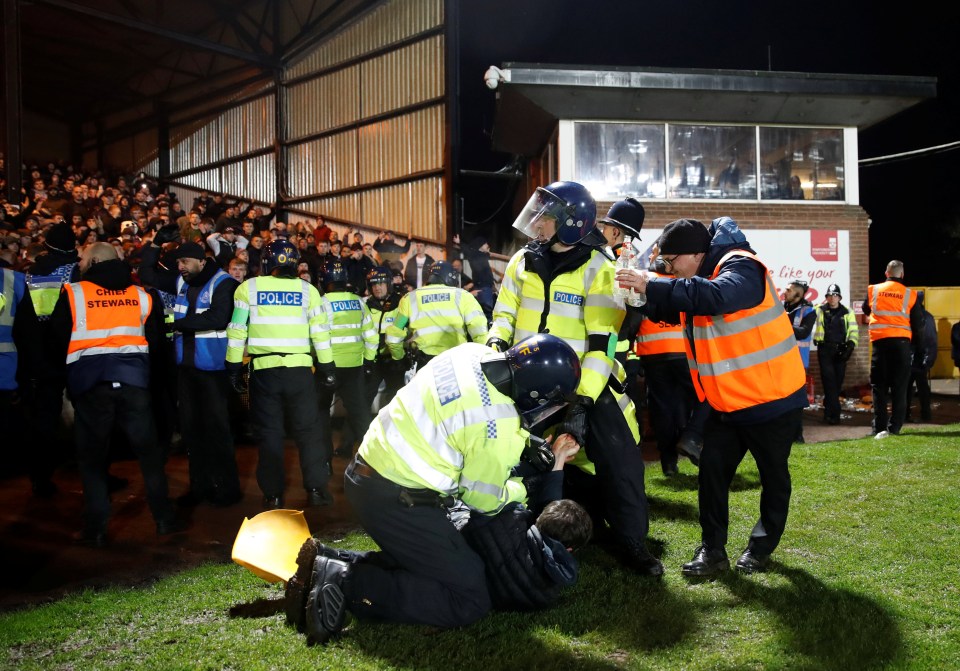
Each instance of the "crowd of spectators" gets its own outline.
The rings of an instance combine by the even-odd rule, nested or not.
[[[199,242],[220,267],[240,281],[259,274],[261,249],[274,239],[285,238],[296,244],[301,253],[300,276],[323,290],[323,267],[334,258],[340,258],[346,266],[353,291],[362,296],[369,295],[366,278],[375,267],[387,267],[403,291],[422,286],[434,258],[426,251],[427,241],[395,236],[392,231],[379,231],[373,240],[359,230],[347,229],[342,233],[327,224],[321,215],[312,220],[291,215],[289,223],[276,217],[272,208],[244,199],[203,191],[189,203],[181,203],[174,192],[160,188],[156,182],[142,173],[132,176],[101,171],[81,171],[68,164],[51,162],[44,166],[32,165],[24,171],[22,201],[15,203],[3,200],[0,216],[0,266],[27,273],[36,256],[44,251],[45,234],[51,226],[66,221],[74,232],[78,251],[95,242],[110,242],[136,272],[142,246],[150,242],[160,228],[173,222],[179,227],[182,241]],[[465,280],[464,287],[476,296],[485,309],[493,309],[495,272],[489,265],[489,246],[482,237],[461,248],[457,237],[445,255],[455,261]],[[5,176],[0,162],[0,182],[6,194]]]

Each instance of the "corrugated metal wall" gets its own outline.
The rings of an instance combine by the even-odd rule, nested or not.
[[[174,191],[183,190],[187,207],[200,189],[271,204],[279,200],[291,210],[323,215],[337,224],[373,230],[384,228],[438,242],[445,240],[446,224],[445,187],[446,85],[444,23],[444,0],[387,0],[310,51],[282,72],[279,91],[282,126],[277,124],[277,84],[261,81],[238,89],[218,100],[206,100],[194,110],[178,110],[169,121],[169,177]],[[105,163],[157,175],[159,134],[156,129],[111,143],[102,150]],[[129,115],[106,121],[110,129],[130,121]],[[96,165],[98,157],[93,149],[83,155],[85,164]],[[282,162],[276,157],[276,146],[282,147]],[[85,128],[88,138],[95,131]],[[277,198],[278,185],[284,197]]]

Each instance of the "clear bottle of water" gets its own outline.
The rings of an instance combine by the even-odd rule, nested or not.
[[[640,264],[640,260],[632,240],[631,236],[625,236],[620,255],[617,260],[616,269],[629,268],[645,273]],[[615,283],[614,290],[614,297],[619,298],[632,307],[642,307],[646,302],[646,295],[631,288],[624,288]]]

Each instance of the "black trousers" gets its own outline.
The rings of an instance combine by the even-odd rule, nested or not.
[[[138,460],[144,480],[147,501],[155,521],[170,521],[173,516],[172,505],[168,497],[168,485],[164,470],[165,454],[158,444],[156,429],[153,421],[151,395],[147,389],[116,383],[104,382],[73,398],[75,413],[75,437],[78,467],[83,487],[85,531],[92,534],[104,532],[110,515],[110,502],[107,481],[111,435],[115,427],[124,434]]]
[[[325,488],[330,479],[330,452],[324,449],[318,415],[315,383],[311,369],[307,367],[277,367],[251,371],[251,414],[259,445],[257,481],[265,497],[282,497],[286,483],[284,457],[285,419],[289,424],[291,432],[298,449],[304,489]]]
[[[366,407],[370,409],[371,415],[370,421],[372,421],[372,407],[381,383],[386,383],[382,396],[380,407],[384,407],[396,394],[403,385],[403,373],[393,361],[377,361],[374,368],[374,373],[369,376],[364,375],[364,390]],[[355,435],[352,423],[348,422],[343,428],[341,444],[345,446],[350,446],[357,442],[362,440],[364,434]]]
[[[817,353],[821,374],[821,381],[824,392],[824,419],[839,421],[841,412],[839,398],[843,385],[847,363],[838,356],[839,343],[831,343],[825,342],[818,345]]]
[[[872,353],[870,379],[873,401],[873,432],[889,431],[893,433],[899,433],[905,420],[906,412],[907,387],[910,379],[911,343],[908,338],[883,338],[872,342]],[[888,400],[892,405],[889,418],[887,408]]]
[[[662,464],[676,464],[677,458],[676,445],[683,429],[688,423],[697,399],[686,358],[663,358],[643,357],[643,364],[646,380],[649,421],[654,431],[658,450]]]
[[[585,448],[587,457],[594,463],[599,486],[602,492],[605,515],[613,530],[622,541],[644,543],[648,530],[648,506],[645,494],[644,464],[640,448],[634,439],[623,413],[609,388],[605,388],[589,412],[588,421],[589,429]]]
[[[333,450],[330,412],[335,394],[341,398],[346,414],[346,423],[350,428],[353,440],[347,445],[352,448],[352,442],[363,438],[372,419],[369,403],[366,399],[364,373],[361,366],[355,367],[338,367],[336,373],[337,382],[334,389],[329,389],[321,385],[317,385],[317,395],[319,406],[319,418],[322,442],[326,453],[331,454]]]
[[[232,499],[241,493],[230,420],[229,401],[232,391],[226,371],[205,371],[183,365],[178,373],[178,404],[181,435],[189,460],[190,489],[196,495],[212,501]]]
[[[28,467],[31,480],[34,484],[42,484],[50,481],[56,467],[60,462],[63,455],[58,448],[59,444],[59,435],[62,424],[63,399],[65,380],[61,378],[40,379],[30,395],[28,406],[29,421],[32,437],[37,449],[30,450]]]
[[[928,377],[928,369],[918,369],[912,368],[909,382],[907,387],[906,408],[906,417],[911,417],[911,408],[914,386],[916,386],[917,394],[920,406],[920,419],[928,422],[931,418],[931,389]]]
[[[789,411],[769,421],[748,425],[733,425],[720,421],[720,415],[714,411],[705,424],[704,444],[699,467],[699,505],[703,544],[713,548],[724,548],[728,538],[729,510],[729,488],[739,465],[749,450],[758,467],[761,483],[760,516],[751,533],[749,545],[761,553],[770,553],[778,546],[786,524],[791,493],[791,483],[788,461],[801,409]]]
[[[345,494],[361,524],[381,549],[357,560],[345,590],[351,612],[358,617],[444,627],[456,627],[470,624],[484,616],[491,608],[483,560],[471,548],[447,517],[445,509],[431,506],[407,507],[399,502],[401,487],[381,477],[366,477],[355,473],[352,463],[345,475]]]

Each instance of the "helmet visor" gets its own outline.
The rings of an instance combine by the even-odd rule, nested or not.
[[[540,406],[520,414],[525,427],[535,427],[554,415],[567,407],[568,403],[564,401],[559,403]]]
[[[556,229],[556,223],[566,206],[566,202],[542,188],[538,187],[514,222],[513,227],[531,239],[541,239],[546,240],[552,237]]]

